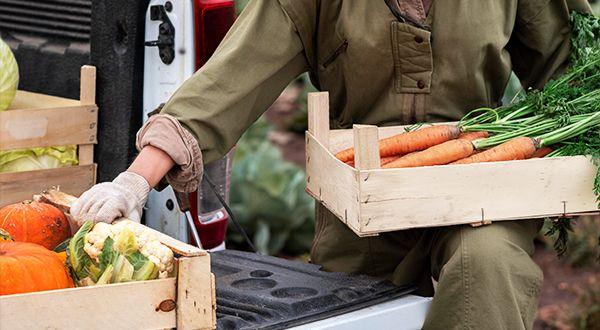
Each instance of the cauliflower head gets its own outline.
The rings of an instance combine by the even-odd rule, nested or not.
[[[109,237],[115,242],[113,248],[120,252],[128,255],[133,252],[138,251],[152,262],[158,270],[158,278],[166,278],[171,274],[174,268],[174,256],[172,250],[161,243],[153,232],[147,228],[129,220],[122,220],[113,224],[101,223],[97,223],[84,237],[84,251],[97,263],[101,262],[100,258],[106,242]]]

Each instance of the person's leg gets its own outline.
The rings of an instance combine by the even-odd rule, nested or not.
[[[531,329],[533,325],[543,278],[541,270],[531,259],[534,249],[533,241],[541,227],[541,221],[537,220],[497,222],[487,226],[473,228],[467,225],[433,229],[431,233],[431,271],[438,285],[423,329]]]
[[[413,247],[422,240],[424,230],[410,230],[399,232],[379,234],[380,236],[360,238],[334,215],[321,205],[317,204],[316,231],[311,254],[311,262],[322,266],[323,270],[328,271],[364,274],[377,277],[390,278],[401,261],[410,258],[410,264],[407,268],[411,269],[410,275],[405,277],[403,284],[414,284],[418,285],[422,294],[427,295],[433,295],[432,281],[429,272],[429,261],[427,253],[415,253]]]

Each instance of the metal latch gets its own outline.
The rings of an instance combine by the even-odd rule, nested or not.
[[[150,7],[150,19],[154,21],[163,21],[159,26],[159,32],[157,40],[144,42],[144,45],[148,47],[158,47],[161,61],[167,65],[172,63],[175,57],[175,28],[169,18],[164,5],[155,5]]]

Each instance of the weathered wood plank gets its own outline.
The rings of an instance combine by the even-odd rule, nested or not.
[[[22,110],[13,110],[0,112],[0,150],[6,150],[37,147],[59,146],[96,143],[97,119],[98,112],[96,105],[82,105],[80,106],[62,107],[49,109],[45,108]]]
[[[329,146],[329,95],[325,92],[321,92],[317,93],[308,93],[308,131],[327,149]]]
[[[96,67],[86,65],[81,68],[80,81],[80,103],[83,105],[95,105],[96,95]],[[93,163],[94,149],[94,145],[90,143],[78,145],[78,155],[79,165],[88,165]],[[91,125],[97,126],[97,122]]]
[[[11,104],[10,111],[14,110],[46,108],[56,108],[77,106],[80,105],[80,101],[37,93],[19,90],[18,90],[12,103]]]
[[[316,199],[322,203],[345,223],[354,230],[358,230],[359,226],[359,221],[357,171],[337,159],[327,151],[325,147],[319,143],[311,133],[306,133],[307,157],[306,167],[307,169],[307,192]]]
[[[378,130],[376,126],[364,125],[354,125],[353,130],[354,134],[355,168],[358,170],[368,170],[381,168],[380,156],[379,155]]]
[[[593,183],[597,168],[586,157],[565,157],[563,158],[535,159],[520,161],[398,169],[364,171],[360,173],[361,185],[360,201],[364,232],[377,232],[419,227],[427,227],[469,223],[483,220],[490,221],[536,218],[560,215],[564,213],[585,213],[597,211],[598,207],[593,190]]]
[[[94,105],[96,97],[96,67],[87,65],[83,65],[81,69],[80,74],[80,103],[83,105]]]
[[[60,187],[61,191],[78,196],[95,184],[96,176],[96,165],[92,165],[65,167],[61,168],[22,172],[6,173],[0,173],[0,206],[2,206],[24,200],[32,199],[33,195],[54,187]]]
[[[169,311],[163,311],[158,308],[161,302],[168,300],[176,301],[176,278],[88,287],[3,296],[0,297],[0,329],[14,330],[23,329],[96,329],[126,330],[131,329],[168,329],[176,327],[176,309]]]
[[[210,269],[210,256],[199,257],[191,258],[183,257],[179,259],[178,268],[177,295],[178,299],[177,310],[177,328],[182,330],[193,329],[214,329],[216,326],[215,307],[213,298],[214,294],[213,279]]]

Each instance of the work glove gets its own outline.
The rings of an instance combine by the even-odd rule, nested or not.
[[[86,221],[91,220],[95,222],[102,222],[111,223],[116,219],[124,217],[136,222],[140,222],[143,207],[147,200],[150,189],[149,185],[145,178],[133,172],[123,172],[112,181],[98,184],[94,186],[83,194],[71,208],[70,211],[71,216],[81,225]]]

